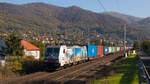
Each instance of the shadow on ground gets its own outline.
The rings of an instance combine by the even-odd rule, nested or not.
[[[117,84],[129,84],[133,84],[133,82],[136,76],[136,74],[138,74],[136,67],[137,69],[137,56],[136,58],[132,57],[134,58],[130,57],[132,58],[128,57],[130,58],[123,59],[117,62],[112,66],[113,65],[109,66],[103,66],[104,68],[96,73],[95,76],[95,77],[97,80],[102,79],[104,80],[101,81],[98,82],[106,82],[103,84],[115,84],[117,83],[112,83],[117,81],[114,80],[107,80],[108,79],[107,78],[116,74],[122,74],[122,76],[120,80],[118,80]],[[105,80],[103,79],[106,79],[106,80]]]
[[[76,80],[71,80],[66,82],[62,82],[49,80],[42,80],[38,81],[35,81],[22,83],[25,84],[88,84],[84,81]]]
[[[132,82],[133,82],[136,75],[137,73],[138,75],[137,68],[138,70],[137,65],[137,60],[136,62],[137,58],[137,56],[135,60],[135,58],[128,58],[128,59],[121,62],[121,63],[125,64],[122,66],[117,68],[119,69],[117,73],[123,73],[124,74],[121,79],[120,82],[120,84],[132,84]],[[127,70],[129,71],[126,71]]]

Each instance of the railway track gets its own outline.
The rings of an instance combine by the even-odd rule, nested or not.
[[[141,52],[138,53],[139,57],[138,62],[138,70],[139,76],[138,74],[139,78],[139,84],[144,84],[142,83],[146,84],[150,84],[150,56],[149,58],[150,55],[147,54],[141,51]]]
[[[100,67],[98,66],[109,65],[113,62],[111,61],[117,59],[120,55],[120,53],[118,53],[115,55],[103,56],[105,57],[101,58],[91,61],[77,65],[69,67],[68,68],[49,73],[47,72],[40,72],[30,75],[25,76],[18,78],[11,79],[9,80],[1,81],[0,84],[79,84],[83,83],[85,84],[86,81],[90,78],[92,78],[92,74],[93,75],[98,71],[102,69],[104,67]]]

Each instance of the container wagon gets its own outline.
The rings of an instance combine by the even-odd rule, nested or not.
[[[112,47],[112,53],[115,53],[115,47]]]
[[[124,49],[123,45],[121,48],[121,51],[125,50]]]
[[[88,54],[88,57],[91,61],[91,59],[95,59],[97,56],[97,46],[95,45],[87,45],[87,48],[88,52],[87,50]]]
[[[97,56],[99,57],[103,57],[104,55],[104,50],[103,52],[104,48],[103,46],[97,46]]]
[[[109,53],[109,48],[106,46],[104,46],[104,55],[110,54]]]
[[[123,50],[123,47],[119,47],[117,46],[113,47],[101,46],[94,45],[80,46],[71,46],[61,45],[63,46],[58,46],[54,47],[52,46],[48,46],[46,49],[44,62],[45,61],[48,65],[49,66],[57,67],[69,65],[76,64],[80,62],[84,62],[92,59],[96,59],[105,56],[103,55],[108,55],[110,54],[119,52]],[[129,49],[128,47],[125,49]]]

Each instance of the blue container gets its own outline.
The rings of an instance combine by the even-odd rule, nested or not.
[[[104,54],[108,54],[109,52],[109,47],[104,46]]]
[[[97,46],[95,45],[89,45],[87,46],[88,50],[88,57],[90,57],[97,56]]]

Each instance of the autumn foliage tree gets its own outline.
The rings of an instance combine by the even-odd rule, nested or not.
[[[6,44],[8,45],[9,49],[8,50],[8,54],[12,56],[23,56],[24,55],[23,50],[23,48],[21,46],[21,39],[14,33],[13,33],[9,35],[6,40]]]
[[[39,41],[32,41],[31,43],[38,47],[39,49],[40,47],[40,59],[43,59],[44,58],[46,45]]]

